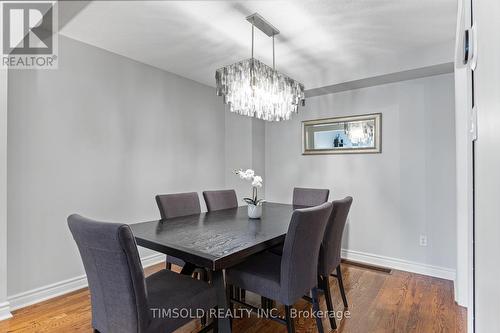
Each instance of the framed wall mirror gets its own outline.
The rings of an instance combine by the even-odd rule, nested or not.
[[[326,154],[365,153],[381,153],[381,123],[382,113],[371,114],[303,121],[302,126],[303,155]]]

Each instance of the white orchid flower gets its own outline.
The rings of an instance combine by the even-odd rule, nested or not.
[[[254,170],[248,169],[244,171],[241,169],[233,171],[240,177],[240,179],[251,181],[252,189],[252,198],[244,198],[243,200],[249,204],[256,205],[262,205],[262,203],[266,201],[262,199],[258,199],[258,188],[261,188],[263,185],[263,177],[256,175]]]
[[[252,180],[255,174],[254,170],[250,169],[248,169],[244,172],[245,176],[244,179],[247,180]]]
[[[245,179],[246,177],[245,171],[244,173],[243,170],[239,169],[241,170],[236,171],[236,173],[240,178],[241,179]]]
[[[262,177],[258,176],[256,176],[253,178],[252,185],[254,187],[262,187],[262,183],[263,181]]]
[[[253,181],[252,184],[253,187],[260,188],[262,187],[262,183]]]

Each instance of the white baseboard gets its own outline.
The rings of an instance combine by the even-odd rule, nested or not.
[[[55,297],[86,287],[87,285],[86,275],[80,276],[65,280],[17,294],[8,297],[8,301],[10,302],[11,310],[14,310],[44,301],[51,298]]]
[[[0,303],[0,320],[10,318],[10,311],[24,307],[86,287],[87,287],[87,281],[85,275],[83,275],[38,288],[25,292],[14,295],[8,297],[8,302]],[[445,279],[455,281],[456,271],[452,269],[414,262],[356,251],[342,249],[342,258],[364,263],[386,267]],[[159,253],[145,257],[141,259],[143,267],[147,267],[164,261],[166,255]]]
[[[10,303],[8,302],[4,302],[0,303],[0,321],[3,320],[8,319],[12,317],[12,315],[10,311]]]
[[[85,275],[84,275],[61,281],[56,283],[41,287],[7,297],[10,304],[10,311],[11,311],[37,303],[77,290],[87,287],[88,283]],[[144,268],[161,262],[165,260],[165,255],[160,253],[141,258],[141,261]],[[2,309],[0,303],[0,314]]]
[[[148,267],[165,261],[166,259],[166,255],[161,253],[157,253],[141,258],[141,262],[143,267]]]
[[[456,277],[456,270],[450,268],[442,267],[420,263],[394,258],[357,251],[342,249],[342,258],[364,263],[405,271],[450,280],[455,281]]]

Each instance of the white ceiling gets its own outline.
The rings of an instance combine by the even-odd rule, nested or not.
[[[214,87],[214,75],[216,68],[250,57],[251,25],[244,19],[247,15],[258,12],[280,30],[281,34],[276,37],[276,63],[277,69],[304,83],[307,89],[378,75],[453,61],[456,14],[456,0],[325,0],[321,1],[95,1],[88,5],[63,28],[61,34],[163,69]],[[256,29],[255,56],[271,66],[272,62],[271,39]]]

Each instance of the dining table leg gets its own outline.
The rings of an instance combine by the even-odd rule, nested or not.
[[[218,331],[224,333],[231,333],[231,322],[229,317],[225,315],[229,307],[225,285],[224,281],[223,270],[218,270],[213,272],[212,277],[212,281],[213,285],[216,290],[217,302],[219,311],[223,314],[223,318],[218,318]]]

